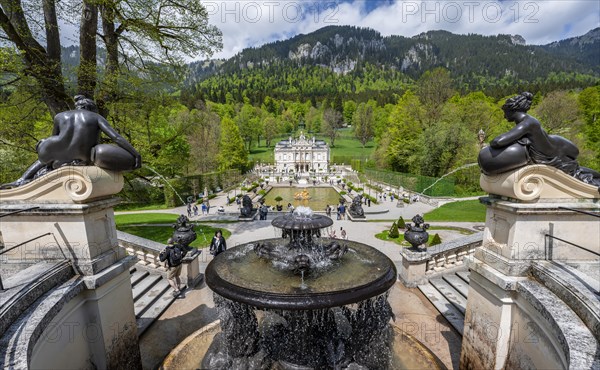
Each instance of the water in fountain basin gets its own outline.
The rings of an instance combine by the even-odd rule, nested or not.
[[[478,165],[478,163],[471,163],[464,165],[457,168],[445,174],[439,178],[432,184],[426,188],[420,193],[425,194],[425,192],[434,186],[440,181],[444,178],[460,170],[464,169]]]
[[[187,204],[186,203],[180,195],[167,180],[167,179],[151,167],[145,164],[142,166],[150,170],[158,176],[164,183],[168,185],[173,192],[177,195],[183,205]]]

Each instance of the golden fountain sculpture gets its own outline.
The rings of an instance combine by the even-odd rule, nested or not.
[[[300,192],[295,193],[294,198],[296,200],[310,200],[311,198],[309,192],[305,189]]]

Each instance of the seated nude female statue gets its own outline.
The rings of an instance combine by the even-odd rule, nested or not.
[[[527,91],[508,99],[502,107],[506,120],[515,123],[515,127],[509,131],[498,136],[491,141],[490,146],[484,148],[479,152],[478,163],[483,173],[487,175],[499,174],[531,164],[541,164],[554,167],[588,184],[600,186],[600,173],[588,168],[580,167],[576,159],[579,154],[579,150],[569,139],[556,135],[548,135],[543,129],[539,121],[526,113],[531,106],[533,95]]]
[[[75,98],[75,109],[57,114],[54,118],[54,126],[52,136],[38,142],[36,149],[39,159],[31,165],[18,180],[4,185],[0,188],[10,188],[20,186],[54,169],[68,165],[95,165],[109,170],[120,171],[138,169],[141,165],[141,157],[131,144],[114,130],[103,116],[98,114],[96,104],[90,99],[78,94]],[[99,145],[100,135],[103,131],[106,135],[119,146],[105,145]]]

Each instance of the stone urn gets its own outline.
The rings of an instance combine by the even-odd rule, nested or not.
[[[194,225],[189,223],[189,219],[184,215],[180,215],[173,227],[175,230],[172,235],[173,242],[183,246],[187,246],[197,238],[197,234],[194,230]]]
[[[419,250],[419,246],[424,244],[428,241],[429,233],[425,230],[429,228],[429,224],[426,224],[422,216],[418,214],[412,218],[414,225],[410,224],[411,223],[407,224],[407,230],[404,234],[404,239],[412,245],[411,249],[415,250]]]

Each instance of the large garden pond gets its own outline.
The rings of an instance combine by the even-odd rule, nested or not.
[[[275,198],[279,196],[284,200],[280,202],[285,211],[287,204],[290,203],[295,207],[300,206],[306,206],[315,211],[325,211],[326,205],[335,206],[339,203],[340,195],[338,192],[331,187],[318,187],[309,186],[305,187],[282,187],[272,188],[264,197],[266,205],[271,206],[277,205]]]

